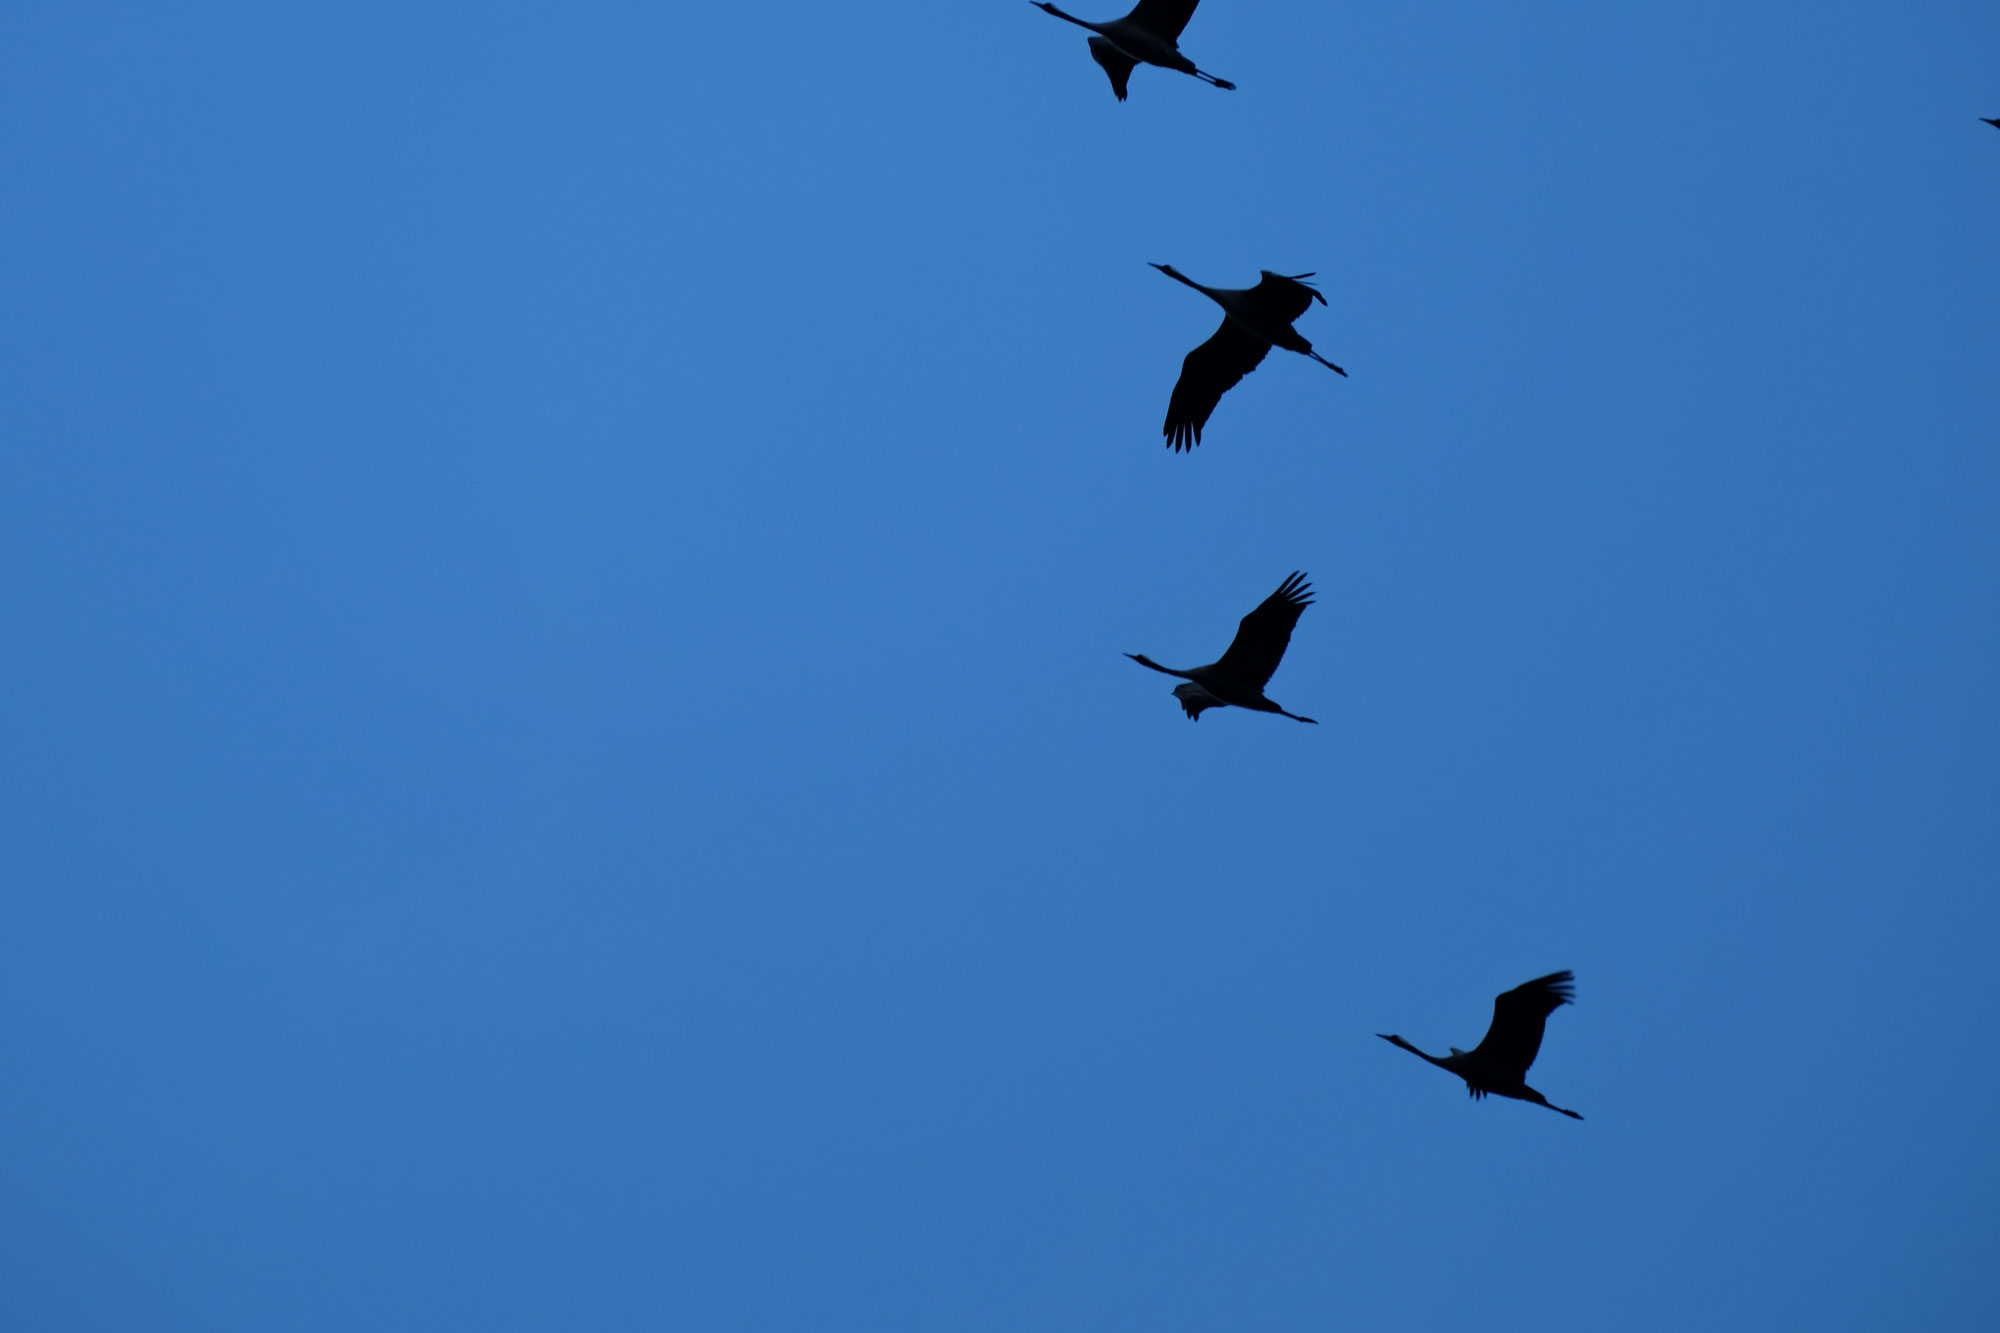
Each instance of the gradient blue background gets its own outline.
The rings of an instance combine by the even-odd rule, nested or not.
[[[1999,1319],[1996,668],[2000,668],[2000,132],[2000,12],[1985,4],[1371,5],[1208,0],[1184,45],[1239,92],[1144,68],[1119,106],[1076,31],[1021,5],[112,4],[20,0],[0,11],[0,374],[6,443],[1,509],[0,1325],[10,1330],[1146,1330],[1990,1330]],[[1300,327],[1351,379],[1278,352],[1221,405],[1192,457],[1163,451],[1159,425],[1179,363],[1217,314],[1145,260],[1224,286],[1312,268],[1329,298]],[[1193,724],[1124,650],[1195,664],[1294,567],[1319,588],[1271,692],[1319,728],[1227,709]],[[1498,990],[1563,966],[1578,974],[1532,1080],[1586,1123],[1465,1091],[1373,1034],[1471,1046]]]

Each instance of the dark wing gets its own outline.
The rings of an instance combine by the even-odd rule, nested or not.
[[[1981,118],[1984,122],[1995,126],[1996,128],[2000,128],[2000,118]]]
[[[1315,299],[1325,305],[1324,297],[1301,279],[1313,276],[1309,273],[1288,277],[1265,270],[1256,286],[1248,289],[1250,299],[1271,318],[1290,325],[1306,312]]]
[[[1532,980],[1496,997],[1494,1017],[1488,1032],[1472,1054],[1489,1067],[1523,1079],[1535,1059],[1543,1038],[1546,1018],[1555,1008],[1573,1001],[1573,976],[1565,970]]]
[[[1140,0],[1127,18],[1175,43],[1189,22],[1197,6],[1198,0]]]
[[[1117,100],[1126,101],[1128,76],[1137,63],[1107,39],[1099,36],[1093,36],[1087,40],[1092,56],[1108,74]]]
[[[1297,622],[1305,609],[1312,601],[1311,588],[1302,573],[1293,572],[1271,596],[1241,620],[1238,631],[1228,650],[1214,666],[1218,672],[1254,688],[1260,693],[1278,667]]]
[[[1181,376],[1173,391],[1163,429],[1168,445],[1176,451],[1189,450],[1200,443],[1202,428],[1223,395],[1260,364],[1271,345],[1227,317],[1215,334],[1185,357]]]
[[[1190,681],[1176,686],[1172,692],[1180,701],[1190,720],[1198,720],[1199,714],[1206,709],[1215,707],[1226,706],[1221,701],[1216,699],[1198,684]]]

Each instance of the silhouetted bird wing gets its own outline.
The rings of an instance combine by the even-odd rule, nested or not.
[[[2000,118],[1980,118],[1987,123],[1993,125],[1997,128],[2000,128]]]
[[[1569,971],[1561,971],[1527,982],[1496,997],[1494,1018],[1487,1034],[1472,1054],[1488,1066],[1524,1078],[1537,1055],[1542,1041],[1547,1017],[1555,1008],[1573,1001],[1573,977]]]
[[[1140,0],[1127,18],[1175,43],[1190,20],[1198,4],[1198,0]]]
[[[1128,79],[1137,62],[1127,55],[1109,40],[1100,36],[1093,36],[1087,40],[1092,56],[1108,74],[1117,99],[1121,101],[1126,100]]]
[[[1192,720],[1198,720],[1199,714],[1206,709],[1224,705],[1197,683],[1190,681],[1176,686],[1172,692],[1180,701],[1188,717]]]
[[[1301,279],[1313,276],[1309,273],[1292,277],[1263,271],[1259,283],[1248,290],[1248,299],[1269,316],[1290,325],[1306,312],[1315,299],[1325,305],[1324,297]]]
[[[1225,318],[1217,333],[1186,356],[1180,377],[1173,391],[1163,429],[1168,444],[1176,451],[1190,450],[1200,443],[1202,428],[1223,395],[1262,362],[1271,345],[1232,319]]]
[[[1293,572],[1271,596],[1241,620],[1238,631],[1228,650],[1215,665],[1217,671],[1254,688],[1260,693],[1278,667],[1302,612],[1312,601],[1311,589],[1302,573]]]

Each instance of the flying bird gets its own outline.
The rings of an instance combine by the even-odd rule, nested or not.
[[[1301,572],[1293,572],[1273,594],[1242,619],[1232,644],[1219,661],[1185,671],[1164,667],[1141,654],[1125,654],[1141,665],[1185,680],[1172,691],[1192,721],[1208,708],[1230,705],[1279,714],[1307,724],[1317,720],[1290,713],[1264,696],[1263,690],[1280,663],[1302,611],[1312,603],[1311,589]]]
[[[2000,128],[2000,118],[1980,118],[1986,123],[1993,125],[1997,128]]]
[[[1314,277],[1313,273],[1285,276],[1263,269],[1258,285],[1247,289],[1214,289],[1194,282],[1169,265],[1150,265],[1211,298],[1223,307],[1226,316],[1214,335],[1187,355],[1172,395],[1163,429],[1168,445],[1176,451],[1190,450],[1201,442],[1202,428],[1223,395],[1259,365],[1273,345],[1308,356],[1345,377],[1346,372],[1314,351],[1311,344],[1290,326],[1316,301],[1326,305],[1324,297],[1303,279]]]
[[[1233,90],[1235,85],[1198,69],[1178,48],[1177,41],[1195,11],[1199,0],[1141,0],[1129,14],[1100,24],[1079,19],[1042,0],[1030,0],[1035,6],[1054,16],[1094,31],[1088,43],[1092,56],[1106,71],[1118,101],[1126,101],[1128,76],[1137,64],[1146,63],[1183,72],[1223,89]]]
[[[1573,1002],[1573,976],[1567,969],[1530,981],[1496,997],[1492,1023],[1481,1044],[1469,1052],[1453,1047],[1445,1058],[1426,1054],[1397,1035],[1376,1035],[1458,1076],[1465,1080],[1470,1094],[1475,1100],[1490,1094],[1536,1103],[1575,1119],[1583,1119],[1579,1113],[1550,1104],[1542,1094],[1525,1084],[1525,1076],[1540,1050],[1547,1016],[1559,1006]]]

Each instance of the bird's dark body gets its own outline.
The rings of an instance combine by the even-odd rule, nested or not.
[[[1566,970],[1529,981],[1496,997],[1494,1018],[1484,1039],[1471,1052],[1452,1048],[1446,1057],[1428,1055],[1395,1034],[1377,1035],[1462,1078],[1474,1100],[1491,1095],[1530,1102],[1579,1120],[1584,1117],[1574,1111],[1555,1106],[1524,1080],[1539,1051],[1548,1015],[1559,1006],[1573,1002],[1573,976]]]
[[[1126,100],[1130,73],[1139,63],[1149,64],[1182,72],[1223,89],[1233,89],[1235,85],[1201,70],[1178,50],[1178,38],[1197,8],[1198,0],[1140,0],[1131,12],[1117,19],[1100,22],[1078,19],[1045,0],[1030,0],[1038,9],[1094,32],[1088,43],[1093,59],[1105,70],[1118,101]]]
[[[1240,683],[1208,667],[1198,667],[1188,670],[1187,678],[1197,684],[1219,704],[1269,712],[1284,712],[1276,703],[1262,696],[1261,691],[1254,693],[1239,687]]]
[[[1201,440],[1203,427],[1224,394],[1259,365],[1273,345],[1304,355],[1345,376],[1345,371],[1319,355],[1291,325],[1317,301],[1325,305],[1324,297],[1303,280],[1312,273],[1288,276],[1262,270],[1259,283],[1247,289],[1214,289],[1195,283],[1168,265],[1154,264],[1161,272],[1206,295],[1224,309],[1225,318],[1213,336],[1185,356],[1181,375],[1173,390],[1163,430],[1168,446],[1177,452],[1193,449]]]
[[[1478,1101],[1489,1095],[1547,1105],[1546,1099],[1524,1083],[1518,1083],[1505,1087],[1484,1082],[1477,1074],[1461,1072],[1461,1077],[1466,1080],[1469,1096]]]
[[[1264,689],[1282,659],[1299,617],[1312,602],[1311,587],[1301,572],[1293,572],[1273,594],[1240,621],[1238,632],[1225,654],[1214,663],[1186,670],[1164,667],[1141,654],[1126,654],[1142,665],[1187,681],[1173,690],[1191,721],[1208,708],[1227,705],[1280,714],[1308,724],[1316,720],[1291,713],[1265,696]]]

